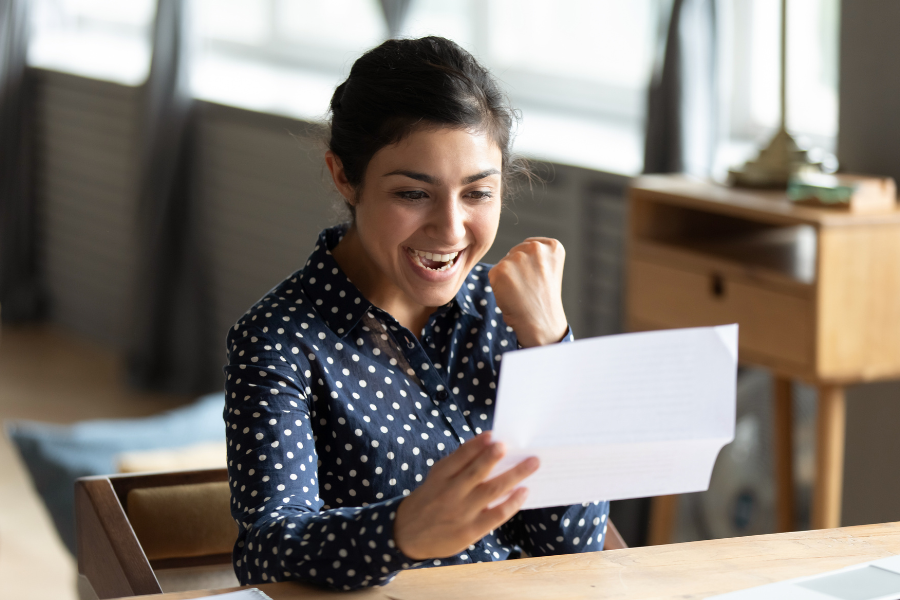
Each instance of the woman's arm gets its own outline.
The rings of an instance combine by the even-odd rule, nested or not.
[[[319,493],[316,448],[310,419],[315,418],[317,406],[322,407],[325,400],[313,401],[308,383],[309,371],[300,347],[283,347],[258,326],[240,327],[229,332],[225,419],[227,429],[229,478],[232,491],[232,513],[240,529],[234,554],[235,570],[242,585],[291,579],[350,589],[388,582],[397,571],[413,563],[399,551],[392,536],[399,497],[363,507],[324,509]]]
[[[608,519],[608,501],[550,508],[525,510],[520,512],[503,526],[503,530],[512,543],[518,544],[529,556],[542,556],[577,553],[602,550]]]

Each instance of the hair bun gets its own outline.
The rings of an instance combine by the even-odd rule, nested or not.
[[[332,98],[331,105],[332,111],[339,110],[342,106],[342,102],[346,88],[349,78],[342,83],[336,88]]]

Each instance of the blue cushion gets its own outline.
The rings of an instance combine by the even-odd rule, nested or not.
[[[59,425],[28,421],[6,422],[7,433],[16,445],[64,543],[72,553],[76,553],[74,509],[74,482],[78,477],[116,473],[115,457],[122,452],[180,447],[203,442],[225,441],[225,431],[223,419],[224,393],[220,392],[201,397],[193,404],[155,416],[133,419],[109,419],[86,421],[70,425]]]

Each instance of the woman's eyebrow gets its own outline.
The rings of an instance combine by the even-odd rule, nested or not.
[[[500,170],[493,168],[467,177],[463,179],[463,185],[467,185],[493,175],[500,174]]]
[[[425,173],[405,170],[400,169],[387,173],[383,177],[399,175],[412,179],[434,185],[441,185],[441,180]],[[462,181],[462,185],[467,185],[493,175],[500,174],[498,169],[492,168],[479,173],[465,177]]]
[[[383,175],[383,177],[398,175],[404,176],[416,180],[431,184],[439,184],[440,180],[428,174],[418,172],[403,170],[396,170]]]

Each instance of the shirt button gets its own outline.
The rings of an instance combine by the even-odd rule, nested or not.
[[[449,395],[449,394],[446,390],[442,390],[437,393],[437,399],[440,401],[444,401],[448,399]]]

